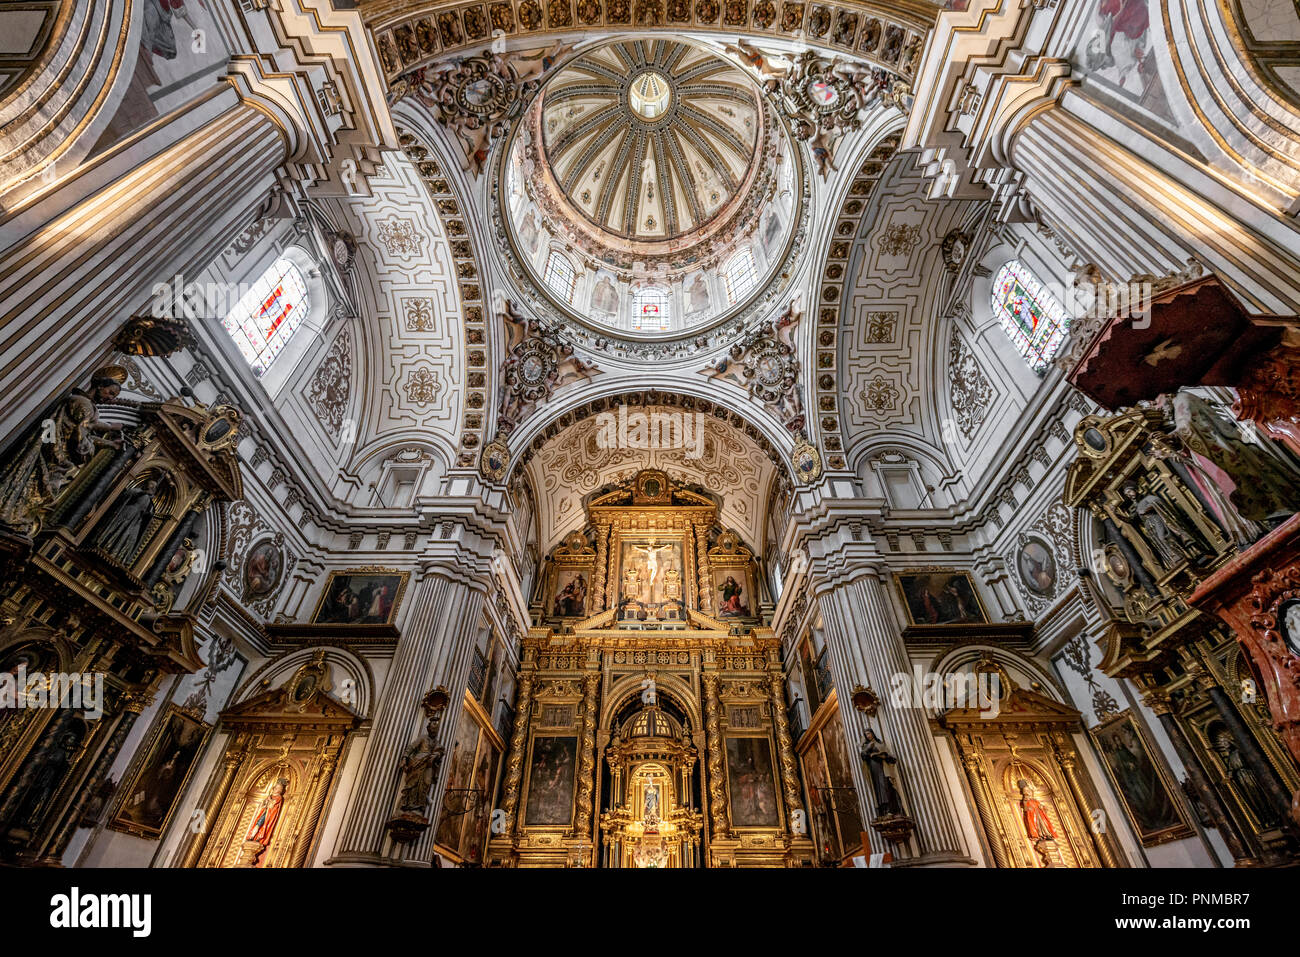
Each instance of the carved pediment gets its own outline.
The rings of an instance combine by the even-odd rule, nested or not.
[[[231,406],[184,405],[177,399],[160,403],[149,403],[142,407],[143,418],[156,424],[158,437],[180,463],[188,465],[195,481],[216,499],[234,501],[243,497],[237,452],[241,414]]]
[[[330,693],[329,667],[325,664],[323,652],[318,651],[310,661],[301,666],[289,680],[279,687],[265,691],[222,712],[220,718],[222,725],[230,730],[331,730],[344,731],[356,727],[361,721],[361,716]]]

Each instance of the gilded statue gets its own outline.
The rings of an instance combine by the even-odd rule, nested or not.
[[[102,447],[120,448],[122,444],[121,430],[100,420],[98,406],[116,399],[126,378],[126,371],[118,366],[106,366],[93,373],[89,390],[74,388],[40,419],[12,446],[0,470],[0,525],[28,537],[39,528],[42,512],[55,503],[61,493]]]

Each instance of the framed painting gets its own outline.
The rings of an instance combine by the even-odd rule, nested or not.
[[[554,571],[549,610],[554,617],[587,617],[586,601],[592,576],[590,565],[557,565]]]
[[[1170,775],[1155,756],[1150,743],[1132,711],[1128,709],[1093,727],[1090,731],[1132,824],[1143,846],[1148,847],[1189,836],[1194,832],[1174,794],[1174,786]]]
[[[727,774],[732,827],[775,827],[780,823],[775,774],[770,738],[752,736],[726,737]]]
[[[538,735],[533,738],[529,764],[528,790],[525,817],[525,826],[570,826],[572,821],[578,737],[570,735]]]
[[[351,571],[335,571],[331,573],[312,619],[312,624],[392,624],[409,578],[409,572],[379,569],[359,569]]]
[[[131,772],[112,822],[112,828],[145,837],[156,838],[163,833],[202,750],[211,726],[170,703],[158,719],[143,759]]]
[[[1024,536],[1016,557],[1017,568],[1023,583],[1028,590],[1039,597],[1050,597],[1055,594],[1057,579],[1057,568],[1053,551],[1046,542],[1035,536]]]
[[[259,601],[274,594],[279,587],[284,572],[284,554],[271,536],[258,541],[249,549],[243,570],[243,596],[245,601]]]
[[[894,576],[911,625],[980,624],[988,624],[988,618],[976,592],[970,574],[964,571],[938,570],[907,570]]]
[[[469,786],[474,767],[480,735],[480,727],[469,705],[465,704],[462,708],[451,750],[447,758],[449,768],[445,785],[441,817],[435,837],[435,843],[451,850],[457,850],[460,841],[463,818],[452,805],[457,802],[453,799],[449,801],[449,795],[463,793]]]
[[[746,566],[713,566],[712,571],[714,582],[714,597],[719,618],[748,618],[754,615],[754,605],[750,575]]]

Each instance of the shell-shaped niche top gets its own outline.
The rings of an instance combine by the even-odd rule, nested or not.
[[[605,45],[587,52],[564,67],[547,85],[541,107],[543,154],[552,183],[568,205],[605,233],[624,240],[662,242],[697,232],[728,213],[743,196],[752,177],[763,117],[754,85],[738,67],[710,51],[687,42],[670,39],[635,39]]]

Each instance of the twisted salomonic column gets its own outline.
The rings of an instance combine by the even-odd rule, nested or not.
[[[596,533],[596,556],[592,587],[592,598],[590,609],[592,613],[604,610],[610,605],[607,599],[607,587],[608,541],[610,534],[610,525],[598,525]]]
[[[911,676],[911,669],[876,567],[863,561],[830,583],[822,579],[815,589],[821,612],[847,736],[854,746],[864,738],[865,717],[847,705],[850,690],[861,684],[875,689],[883,699],[878,712],[884,741],[898,759],[905,811],[915,819],[920,856],[914,864],[972,863],[963,841],[949,784],[940,770],[935,742],[923,707],[891,707],[886,693],[895,675]],[[860,796],[871,794],[859,760],[850,761]],[[876,819],[874,802],[863,800],[864,822]],[[901,847],[894,855],[901,858]]]
[[[522,780],[522,768],[532,707],[534,672],[525,661],[518,676],[515,717],[507,760],[507,766],[502,803],[510,835],[515,834],[519,794]]]
[[[989,843],[997,867],[1005,868],[1013,866],[1007,855],[1007,849],[1011,844],[1002,822],[1000,815],[996,813],[991,795],[991,788],[980,755],[962,744],[960,737],[957,737],[958,749],[979,814],[989,838]]]
[[[592,823],[596,736],[596,697],[600,679],[599,673],[592,672],[584,676],[584,690],[580,760],[576,809],[573,830],[576,837],[589,839],[594,844],[594,835]]]
[[[221,774],[213,782],[200,804],[200,829],[190,835],[180,857],[178,867],[189,868],[198,866],[209,836],[209,825],[214,822],[221,807],[226,800],[235,778],[249,752],[249,735],[245,732],[239,732],[230,743],[222,759]]]
[[[1056,759],[1063,772],[1085,828],[1091,823],[1091,810],[1098,802],[1089,796],[1077,771],[1077,757],[1073,744],[1067,735],[1057,732],[1052,735],[1052,743]],[[1106,829],[1098,830],[1089,826],[1089,831],[1094,848],[1103,867],[1112,868],[1124,866],[1116,856],[1106,837]]]
[[[785,697],[784,678],[779,660],[772,662],[773,671],[769,673],[770,689],[780,765],[781,779],[783,784],[788,821],[792,822],[794,812],[802,809],[799,776],[789,726]]]
[[[713,673],[706,673],[703,677],[706,712],[705,716],[707,743],[708,798],[713,838],[727,837],[729,832],[726,811],[726,800],[723,785],[722,745],[720,731],[720,707],[718,695],[718,675]]]
[[[373,727],[332,863],[385,863],[385,825],[394,811],[400,775],[399,766],[408,747],[424,729],[426,719],[421,702],[429,690],[440,685],[451,690],[450,719],[441,722],[438,744],[451,753],[472,646],[483,608],[488,573],[487,560],[479,556],[492,554],[490,545],[475,549],[472,542],[449,548],[447,542],[435,543],[441,553],[425,557],[391,666],[376,708]],[[432,861],[433,827],[404,851],[407,861]],[[437,798],[449,762],[443,762],[426,817],[436,822]]]
[[[292,867],[297,868],[305,867],[308,862],[308,855],[313,843],[338,760],[341,741],[332,745],[317,765],[303,826],[298,837]]]
[[[713,600],[708,552],[708,529],[706,525],[695,524],[693,528],[696,547],[698,606],[701,611],[709,616],[715,614],[713,607]]]

